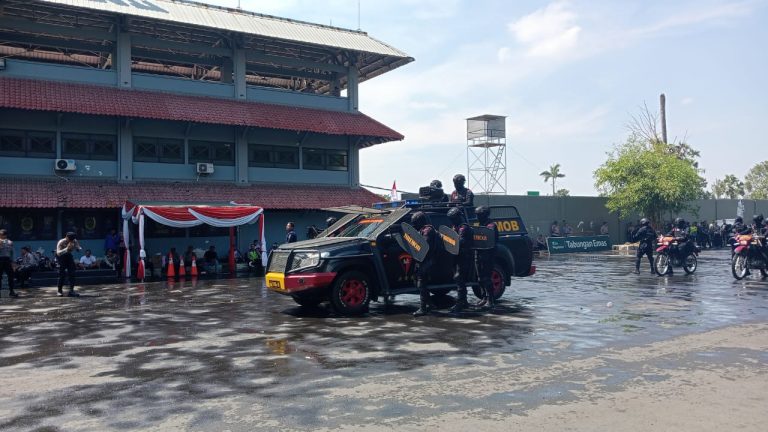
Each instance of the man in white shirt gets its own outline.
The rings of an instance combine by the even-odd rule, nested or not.
[[[98,266],[96,257],[92,256],[91,250],[86,250],[84,255],[80,258],[79,265],[80,269],[86,270],[89,269],[94,269],[98,268]]]

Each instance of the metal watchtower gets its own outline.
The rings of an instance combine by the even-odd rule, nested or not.
[[[485,115],[474,117],[467,119],[467,156],[468,186],[472,188],[475,193],[490,194],[506,194],[507,188],[506,157],[506,147],[505,116]]]

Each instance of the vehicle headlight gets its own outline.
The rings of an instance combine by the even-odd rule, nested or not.
[[[297,270],[307,268],[314,267],[318,265],[320,261],[320,252],[297,252],[293,254],[291,265],[291,270]]]

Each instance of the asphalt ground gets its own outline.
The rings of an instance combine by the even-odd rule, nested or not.
[[[542,430],[728,430],[735,424],[743,430],[765,430],[768,375],[768,282],[755,276],[739,282],[732,279],[727,251],[704,251],[696,274],[658,277],[649,273],[646,261],[641,275],[632,275],[633,257],[609,255],[573,255],[539,259],[535,277],[514,280],[494,312],[474,311],[457,318],[446,313],[451,301],[442,301],[442,313],[417,319],[410,315],[417,307],[418,296],[399,296],[394,307],[372,302],[369,314],[355,318],[336,317],[328,308],[302,309],[289,298],[267,291],[261,278],[89,286],[80,289],[82,298],[58,298],[53,287],[22,290],[20,299],[0,298],[0,430],[74,431],[181,430],[210,431],[349,430],[510,430],[524,427]]]

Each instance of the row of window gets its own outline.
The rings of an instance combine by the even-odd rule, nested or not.
[[[0,130],[0,156],[40,158],[56,158],[56,134],[51,132],[10,130]],[[82,134],[75,134],[63,133],[62,138],[62,157],[74,159],[97,160],[116,160],[117,148],[116,136],[112,135]]]
[[[0,156],[42,158],[56,158],[55,132],[4,130],[0,129]],[[117,150],[117,139],[112,135],[78,134],[63,133],[62,138],[62,158],[85,160],[116,160]],[[185,163],[185,151],[184,140],[143,137],[134,137],[134,161],[181,164]],[[250,167],[257,167],[295,169],[299,168],[299,148],[294,147],[248,144],[248,163]],[[233,166],[235,161],[235,146],[231,143],[214,142],[190,140],[188,146],[189,152],[188,163],[209,162],[216,165]],[[348,151],[311,148],[304,148],[302,152],[302,165],[304,169],[344,171],[348,170]]]

